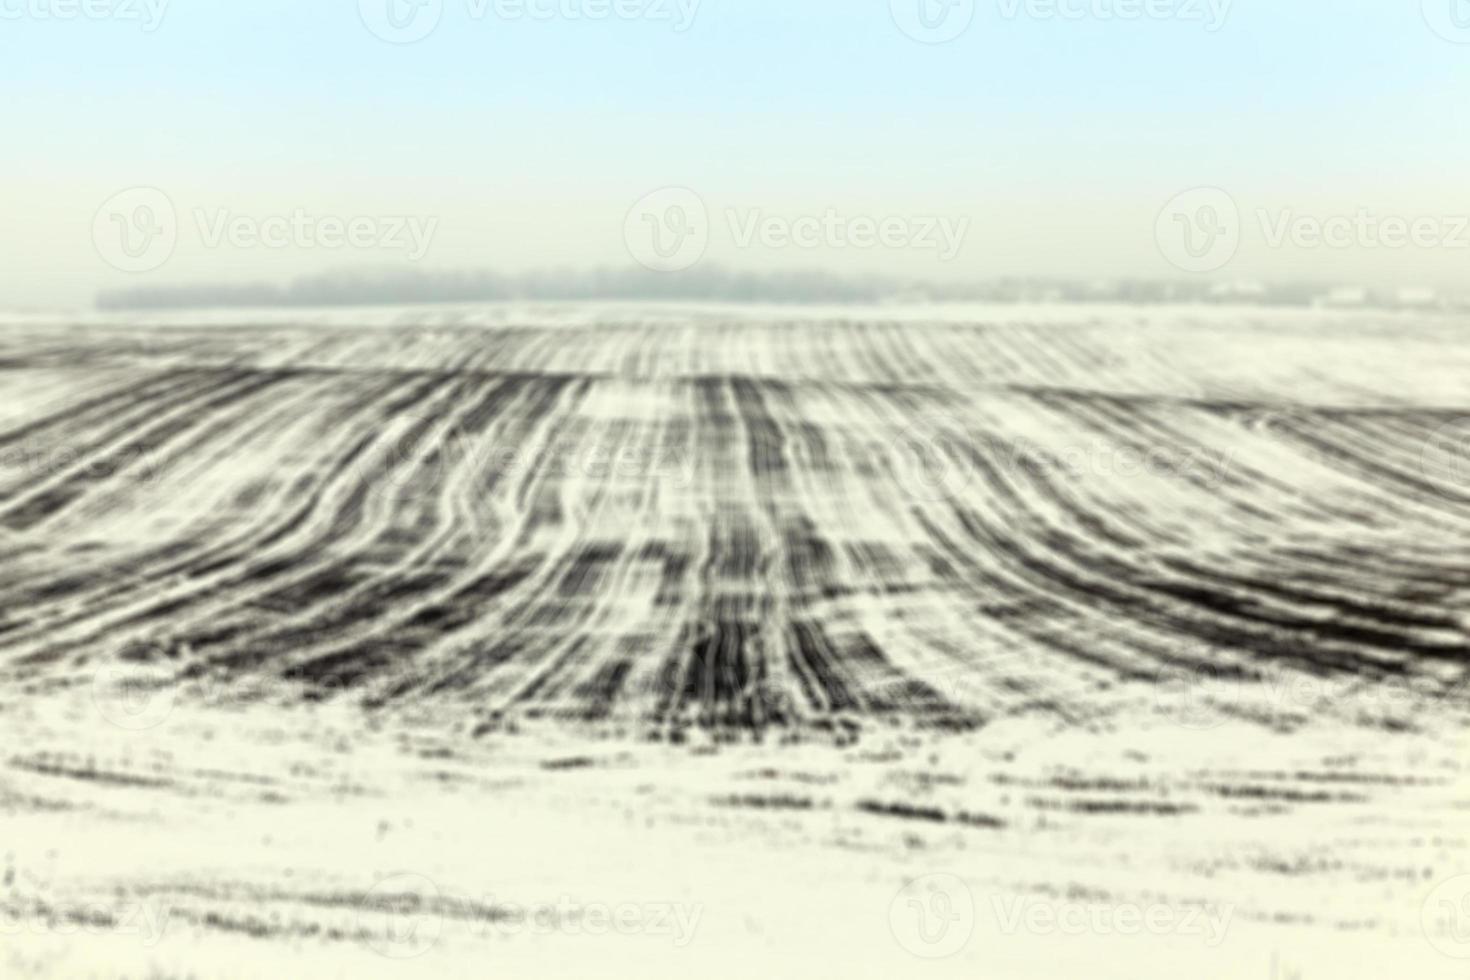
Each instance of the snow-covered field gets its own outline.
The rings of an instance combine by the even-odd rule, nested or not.
[[[1470,322],[1423,316],[1154,308],[792,309],[604,305],[22,319],[0,327],[0,715],[8,739],[0,781],[0,975],[146,977],[589,975],[603,969],[667,975],[1250,977],[1465,976],[1470,967],[1466,669],[1470,658]]]

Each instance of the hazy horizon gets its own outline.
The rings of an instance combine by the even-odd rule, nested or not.
[[[673,258],[758,273],[800,267],[955,284],[1009,277],[1264,279],[1457,289],[1470,248],[1460,174],[1470,162],[1470,141],[1453,122],[1470,73],[1469,33],[1435,0],[1384,7],[1369,3],[1272,5],[1216,0],[1008,0],[908,8],[905,1],[718,4],[712,0],[429,0],[418,8],[393,0],[301,6],[271,0],[248,7],[98,0],[98,15],[61,20],[36,0],[5,5],[0,47],[18,92],[0,111],[15,148],[0,200],[6,215],[0,307],[88,308],[98,292],[177,285],[279,283],[359,264],[425,271],[659,267],[637,235],[694,232],[698,249]]]

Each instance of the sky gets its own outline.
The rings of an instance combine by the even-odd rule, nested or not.
[[[0,306],[86,308],[97,291],[178,283],[276,281],[338,269],[686,268],[699,262],[750,270],[804,268],[949,281],[1021,276],[1335,280],[1381,286],[1465,287],[1470,260],[1470,111],[1470,0],[823,0],[0,0],[0,141]]]

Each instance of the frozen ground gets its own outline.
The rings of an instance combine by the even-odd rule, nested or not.
[[[1470,965],[1464,673],[1469,652],[1470,323],[1411,316],[1171,309],[792,310],[615,306],[401,310],[15,322],[0,332],[0,641],[7,756],[0,780],[2,970],[16,976],[582,975],[604,966],[667,975],[1260,976],[1464,976]]]

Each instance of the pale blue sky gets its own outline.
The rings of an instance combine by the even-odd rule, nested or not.
[[[439,230],[423,264],[430,268],[628,265],[622,218],[638,198],[667,184],[694,188],[717,216],[730,209],[794,216],[835,208],[844,215],[956,215],[972,221],[963,252],[950,263],[921,252],[739,249],[716,231],[708,255],[726,265],[896,271],[939,280],[1017,274],[1173,276],[1154,242],[1154,218],[1173,194],[1202,184],[1226,188],[1247,213],[1259,207],[1329,215],[1365,207],[1402,216],[1469,214],[1470,44],[1453,44],[1430,29],[1416,0],[1235,0],[1220,31],[1178,18],[1136,21],[1003,16],[1002,0],[980,0],[971,29],[945,45],[918,44],[896,28],[887,0],[703,0],[688,31],[650,20],[471,20],[464,0],[447,0],[439,28],[415,45],[384,44],[363,26],[356,0],[172,0],[154,32],[120,19],[60,21],[34,12],[55,0],[0,0],[3,160],[0,304],[85,305],[96,288],[183,281],[277,278],[333,267],[400,262],[396,253],[205,247],[190,216],[200,209],[264,216],[302,208],[315,213],[434,216]],[[1463,283],[1470,254],[1450,249],[1317,251],[1257,248],[1250,218],[1240,255],[1222,275],[1354,277],[1377,283]],[[140,276],[120,274],[99,258],[92,239],[93,214],[112,193],[138,185],[161,188],[178,208],[184,228],[169,264]]]

